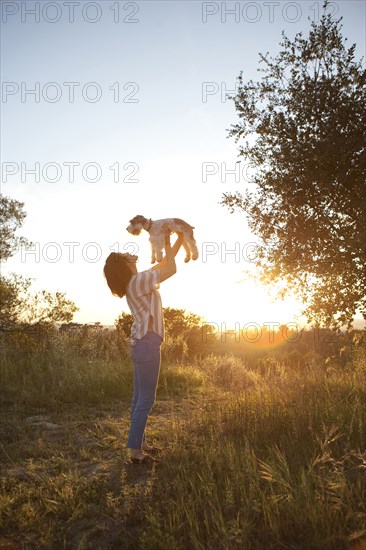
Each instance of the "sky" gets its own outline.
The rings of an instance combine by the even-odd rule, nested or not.
[[[307,34],[311,21],[322,16],[322,2],[312,1],[240,2],[162,1],[37,2],[29,1],[2,1],[1,46],[1,193],[23,202],[27,217],[19,233],[34,242],[33,250],[21,250],[2,266],[2,273],[17,272],[34,279],[34,290],[61,291],[79,307],[74,322],[112,324],[122,311],[128,311],[126,300],[112,297],[103,277],[103,265],[110,251],[126,251],[139,255],[138,271],[150,268],[150,247],[146,231],[136,238],[125,231],[130,219],[138,214],[154,219],[178,216],[194,226],[200,258],[185,265],[183,249],[177,256],[177,274],[160,286],[163,305],[192,311],[223,328],[254,323],[302,323],[301,306],[292,295],[284,301],[274,300],[275,293],[246,277],[247,270],[254,274],[253,254],[256,238],[250,233],[243,213],[231,213],[219,203],[224,192],[244,189],[247,184],[245,163],[238,164],[238,145],[228,137],[228,128],[237,121],[234,105],[225,95],[233,91],[240,70],[246,79],[258,80],[259,52],[276,55],[283,30],[290,39],[300,30]],[[357,44],[356,58],[365,56],[365,1],[331,1],[329,7],[335,17],[343,16],[343,35]]]

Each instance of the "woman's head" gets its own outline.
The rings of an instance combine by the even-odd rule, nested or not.
[[[104,268],[104,274],[108,285],[113,295],[117,296],[121,298],[125,295],[128,284],[133,274],[137,273],[136,263],[137,257],[130,254],[125,254],[113,252],[107,258]]]

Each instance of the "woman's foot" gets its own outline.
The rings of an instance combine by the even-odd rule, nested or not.
[[[133,459],[142,460],[145,456],[145,455],[142,450],[143,449],[130,449],[130,457],[131,461]]]
[[[131,463],[136,464],[150,464],[156,462],[154,458],[143,452],[142,449],[130,449],[130,459]]]
[[[142,465],[155,463],[156,461],[154,458],[147,454],[142,457],[144,458],[130,458],[131,463],[136,464],[142,464]]]

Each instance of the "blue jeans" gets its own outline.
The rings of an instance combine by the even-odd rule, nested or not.
[[[129,435],[127,444],[128,448],[141,449],[143,442],[145,442],[145,429],[149,415],[155,400],[156,392],[159,376],[161,354],[160,350],[162,339],[158,334],[150,331],[131,348],[131,355],[134,366],[134,387],[131,411],[131,418]]]

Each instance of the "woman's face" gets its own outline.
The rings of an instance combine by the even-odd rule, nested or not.
[[[123,256],[127,265],[131,270],[132,274],[137,274],[137,268],[136,263],[138,259],[138,256],[134,255],[132,255],[129,253],[122,253],[121,255]]]

